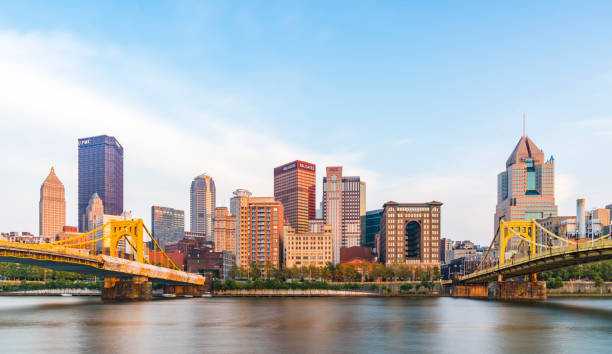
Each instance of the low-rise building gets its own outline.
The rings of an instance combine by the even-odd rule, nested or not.
[[[333,237],[330,225],[325,225],[321,232],[295,233],[294,229],[289,226],[285,226],[284,249],[284,262],[287,267],[301,267],[313,265],[320,267],[324,266],[327,262],[333,262]]]
[[[340,251],[340,263],[342,264],[358,259],[369,262],[375,262],[375,257],[370,247],[366,247],[354,246],[355,247],[341,248]]]

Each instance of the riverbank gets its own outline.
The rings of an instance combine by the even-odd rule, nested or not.
[[[0,296],[64,296],[68,295],[73,296],[101,296],[101,291],[96,289],[80,289],[42,289],[30,290],[12,291],[0,292]]]

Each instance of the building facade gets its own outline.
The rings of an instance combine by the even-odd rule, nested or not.
[[[232,252],[235,256],[236,252],[236,217],[230,213],[227,207],[218,207],[215,209],[214,228],[214,246],[215,252],[221,252],[223,251]]]
[[[365,225],[364,229],[365,233],[365,238],[362,242],[362,246],[371,248],[376,249],[375,238],[376,234],[380,233],[380,227],[382,214],[384,210],[382,209],[376,209],[378,210],[367,211],[365,217]],[[377,250],[374,251],[377,252]]]
[[[184,238],[185,229],[184,224],[184,211],[167,207],[159,206],[151,206],[151,222],[152,228],[151,232],[153,237],[162,249],[165,249],[166,245],[171,242],[176,242]],[[150,247],[154,247],[153,243]]]
[[[66,220],[66,212],[65,191],[64,186],[55,173],[53,166],[50,172],[40,188],[39,213],[39,234],[42,236],[53,236],[61,232]]]
[[[441,239],[440,250],[440,260],[442,264],[447,264],[451,259],[452,261],[453,241],[447,238],[443,238]]]
[[[216,190],[214,181],[210,176],[203,174],[194,178],[191,185],[190,194],[190,219],[191,227],[190,231],[195,232],[204,232],[208,241],[214,241],[214,226],[213,222],[214,212],[216,205]]]
[[[279,266],[282,262],[282,245],[284,220],[283,205],[272,197],[250,197],[248,205],[248,222],[249,228],[247,246],[247,264],[254,262],[262,268],[268,263],[274,266]]]
[[[85,231],[85,221],[84,217],[89,200],[94,193],[97,193],[103,201],[105,212],[110,215],[121,215],[123,211],[123,148],[119,142],[114,137],[104,135],[78,139],[78,211],[79,231]]]
[[[88,203],[84,217],[83,223],[84,227],[83,232],[87,232],[93,230],[96,226],[97,223],[100,216],[104,215],[104,206],[102,200],[96,192],[91,197]]]
[[[381,219],[380,242],[380,248],[379,260],[385,264],[404,263],[430,267],[440,265],[441,206],[440,202],[433,201],[428,203],[404,203],[388,202],[383,205],[383,213]]]
[[[313,265],[319,267],[325,266],[328,262],[332,262],[333,250],[333,238],[331,226],[325,224],[320,232],[295,233],[294,229],[290,226],[285,227],[285,232],[283,245],[284,249],[284,262],[287,267],[301,267]]]
[[[104,214],[100,216],[92,229],[99,228],[113,220],[124,221],[133,220],[132,215],[130,211],[126,211],[119,215],[114,215]],[[132,255],[135,250],[123,238],[118,244],[118,250],[119,254]],[[110,246],[110,239],[105,239],[100,241],[96,242],[95,248],[97,252],[109,254]],[[110,225],[104,226],[106,227],[101,228],[90,237],[94,238],[100,238],[110,233]],[[136,241],[127,236],[133,244]]]
[[[361,185],[359,177],[347,176],[342,175],[342,166],[326,167],[326,176],[323,177],[323,218],[327,224],[332,226],[332,232],[334,236],[334,263],[337,264],[340,260],[340,248],[345,247],[360,246],[361,230]]]
[[[527,136],[522,136],[518,143],[506,162],[506,170],[498,174],[497,193],[497,203],[494,221],[494,233],[497,229],[501,220],[508,221],[540,219],[558,215],[554,195],[554,160],[551,156],[546,162],[544,154]]]
[[[248,208],[249,200],[252,194],[247,189],[238,189],[233,192],[233,196],[230,200],[230,213],[234,216],[236,224],[235,225],[235,235],[236,249],[235,253],[237,265],[244,267],[248,266],[249,240],[249,219]]]
[[[316,218],[316,165],[301,160],[298,160],[279,166],[274,169],[274,198],[283,204],[285,216],[291,226],[299,233],[307,232],[308,228],[308,220]]]

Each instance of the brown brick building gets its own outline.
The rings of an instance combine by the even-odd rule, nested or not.
[[[380,243],[380,261],[386,264],[403,263],[425,266],[439,266],[440,264],[441,202],[432,201],[428,203],[403,203],[389,202],[385,203],[381,220]]]

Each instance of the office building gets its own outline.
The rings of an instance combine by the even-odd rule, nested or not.
[[[185,229],[184,224],[184,211],[167,207],[159,206],[151,206],[151,223],[152,227],[151,232],[153,237],[162,249],[165,249],[166,243],[176,242],[184,238]],[[150,247],[154,248],[153,242],[151,242]]]
[[[190,194],[190,212],[191,232],[205,232],[207,241],[214,241],[214,226],[213,222],[214,212],[216,205],[216,192],[214,180],[210,176],[203,174],[194,178],[191,185]]]
[[[65,191],[64,186],[56,175],[53,167],[52,167],[49,174],[40,187],[39,214],[39,234],[42,236],[53,236],[61,232],[66,220],[66,212]]]
[[[307,232],[308,228],[308,220],[316,217],[316,165],[303,161],[297,160],[280,166],[274,169],[274,198],[283,204],[285,216],[292,228],[299,233]]]
[[[103,202],[106,214],[111,215],[121,215],[123,211],[123,148],[115,138],[110,136],[103,135],[99,136],[78,139],[78,213],[79,231],[83,232],[86,226],[85,215],[87,206],[92,195],[96,192]]]
[[[506,162],[506,170],[498,174],[497,182],[497,203],[494,221],[494,232],[496,232],[500,220],[508,221],[540,219],[558,215],[554,195],[554,160],[551,156],[546,162],[544,153],[537,147],[529,137],[523,135]],[[518,243],[518,238],[512,238],[513,242]]]
[[[375,253],[379,253],[376,249],[375,240],[375,235],[380,232],[380,223],[383,211],[383,209],[376,209],[378,210],[367,211],[364,218],[365,222],[364,223],[365,238],[362,242],[362,246],[371,248],[375,249]]]
[[[87,232],[93,230],[98,221],[99,217],[105,214],[104,211],[104,206],[102,200],[97,193],[94,193],[89,200],[87,207],[83,216],[83,232]]]
[[[214,246],[215,252],[229,251],[236,255],[236,217],[229,212],[227,207],[218,207],[215,209],[214,226]]]
[[[285,267],[303,267],[313,265],[318,267],[322,267],[329,262],[332,262],[333,246],[331,226],[325,225],[322,232],[295,233],[294,229],[290,226],[286,226],[283,244],[284,250]]]
[[[342,166],[326,167],[326,176],[323,177],[323,218],[327,224],[332,226],[332,230],[334,237],[334,264],[340,263],[340,247],[351,247],[360,245],[361,229],[361,200],[362,196],[360,191],[361,185],[359,177],[343,176]]]
[[[308,232],[311,233],[323,233],[326,225],[325,220],[321,219],[310,219],[308,225]]]
[[[431,267],[440,265],[441,206],[440,202],[433,201],[428,203],[404,203],[388,202],[383,205],[383,212],[381,220],[379,260],[385,264],[403,263]]]
[[[442,264],[445,264],[452,260],[453,254],[452,256],[453,246],[453,241],[447,238],[442,238],[441,240],[440,253],[440,260]]]
[[[366,246],[366,189],[366,184],[364,181],[360,181],[360,245],[364,247],[368,247],[373,248],[373,245],[369,246]]]

